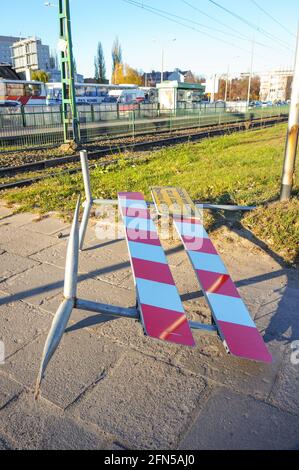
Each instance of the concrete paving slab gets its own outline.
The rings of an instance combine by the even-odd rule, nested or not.
[[[299,449],[299,421],[298,417],[282,411],[261,401],[220,388],[211,396],[204,409],[199,415],[189,432],[180,444],[180,449],[217,450],[266,450]]]
[[[42,397],[50,401],[63,409],[76,400],[86,389],[99,381],[104,379],[111,369],[119,359],[122,353],[122,349],[111,341],[104,338],[99,339],[93,335],[86,331],[77,331],[71,333],[65,334],[61,343],[57,351],[49,365],[47,371],[42,387]],[[46,337],[46,335],[41,335],[33,342],[28,345],[8,360],[3,367],[4,371],[24,385],[33,390],[38,372]]]
[[[170,265],[172,274],[180,295],[185,297],[182,297],[186,299],[191,299],[198,300],[203,295],[196,275],[188,259],[184,259],[176,266]],[[185,294],[192,294],[191,296],[189,295],[188,296]]]
[[[271,256],[256,245],[245,238],[241,238],[238,234],[227,229],[223,230],[220,233],[214,232],[212,236],[213,241],[228,269],[232,278],[243,295],[242,287],[253,286],[261,291],[270,292],[268,291],[278,289],[285,285],[288,281],[288,269],[283,267]],[[240,263],[240,252],[246,257],[246,263]],[[245,288],[244,293],[247,293]]]
[[[267,281],[259,282],[258,286],[256,285],[239,286],[238,288],[239,292],[246,304],[250,305],[254,305],[258,307],[258,310],[263,310],[264,306],[271,304],[274,300],[280,300],[284,295],[285,290],[289,288],[287,284],[285,283],[278,287],[273,284],[273,280],[269,279]],[[257,314],[255,318],[257,319],[260,315]]]
[[[21,273],[33,267],[38,265],[39,263],[33,260],[9,253],[0,251],[0,254],[1,255],[0,262],[0,284],[4,280],[8,279],[14,275]]]
[[[270,263],[267,256],[266,268],[262,263],[258,262],[258,266],[256,268],[256,255],[252,253],[249,257],[250,262],[244,264],[240,263],[238,259],[234,259],[230,253],[227,246],[219,245],[219,240],[215,239],[215,245],[221,253],[222,257],[239,290],[241,296],[250,309],[255,313],[260,305],[264,300],[266,296],[269,296],[272,291],[280,288],[286,285],[287,279],[284,271],[276,264],[273,265],[273,259]],[[174,246],[170,251],[179,250],[175,255],[177,259],[173,266],[172,272],[181,295],[186,299],[190,300],[199,298],[203,295],[198,281],[190,262],[185,252],[180,250],[180,244]],[[273,269],[273,273],[269,273],[269,269]]]
[[[6,222],[6,223],[0,221],[0,243],[1,247],[5,244],[11,242],[18,234],[18,232],[14,226]]]
[[[9,446],[8,445],[4,439],[0,437],[0,450],[10,450]]]
[[[30,258],[41,263],[51,264],[60,268],[63,269],[65,268],[66,256],[67,247],[68,239],[60,239],[60,243],[47,247],[37,252],[30,256]]]
[[[87,329],[100,337],[105,336],[126,347],[132,348],[153,356],[161,358],[167,362],[172,362],[174,357],[180,349],[180,347],[164,342],[156,341],[144,335],[142,326],[139,321],[113,317],[106,315],[100,315],[90,312],[78,309],[74,309],[71,316],[68,331],[74,331]],[[88,279],[78,284],[78,297],[91,299],[98,302],[127,307],[133,307],[135,304],[135,296],[133,292],[121,288],[115,287],[111,288],[108,284],[92,279]],[[61,302],[61,295],[58,295],[47,301],[42,307],[53,314],[56,312]]]
[[[90,272],[92,276],[116,286],[122,287],[130,290],[134,290],[134,284],[126,240],[108,240],[103,242],[100,240],[96,240],[94,246],[89,246],[81,255],[80,260],[81,266],[86,272]]]
[[[189,293],[181,295],[181,296],[187,317],[190,320],[206,324],[212,324],[212,318],[210,309],[205,300],[203,296],[195,300],[184,300],[189,298]]]
[[[85,299],[89,299],[97,302],[126,307],[132,307],[136,305],[136,296],[135,292],[120,287],[112,286],[109,283],[98,280],[86,278],[81,280],[78,285],[78,297]]]
[[[176,268],[181,265],[184,261],[188,261],[187,255],[184,250],[182,244],[179,242],[173,242],[163,241],[162,245],[163,245],[164,250],[167,257],[168,261],[170,267]]]
[[[189,446],[208,448],[215,435],[217,444],[239,448],[258,445],[267,448],[271,431],[281,420],[283,437],[273,437],[273,447],[287,446],[288,432],[299,435],[293,419],[298,419],[298,366],[290,362],[291,343],[299,338],[298,296],[299,276],[297,270],[283,267],[254,245],[233,232],[213,233],[213,239],[274,356],[274,364],[265,366],[227,356],[219,339],[194,333],[198,344],[195,349],[183,348],[144,337],[141,325],[132,320],[116,319],[78,310],[74,311],[65,336],[49,367],[42,389],[43,408],[34,409],[32,393],[46,336],[51,320],[61,301],[69,226],[64,227],[51,216],[38,222],[32,222],[38,216],[25,214],[11,215],[5,210],[2,221],[0,203],[0,276],[8,277],[0,285],[0,331],[5,333],[8,359],[0,370],[0,448],[105,448],[115,450],[127,448],[175,448],[185,440]],[[87,230],[86,249],[80,256],[78,296],[100,302],[134,307],[135,296],[126,240],[98,240],[93,221]],[[187,257],[178,242],[163,242],[189,319],[210,324],[211,316]],[[220,399],[225,392],[228,396],[224,404]],[[296,448],[296,442],[290,438],[290,447]],[[205,404],[216,386],[217,392]],[[211,431],[202,437],[202,428]],[[2,416],[8,426],[3,429]],[[7,251],[6,244],[11,246],[12,252]],[[198,424],[202,415],[204,425]],[[262,425],[259,415],[264,416]]]
[[[85,274],[80,274],[78,280],[77,294],[78,298],[86,299],[101,303],[104,303],[118,306],[129,307],[135,306],[136,300],[134,292],[120,287],[112,286],[109,284],[100,280],[87,278]],[[51,298],[43,300],[40,306],[43,309],[53,314],[56,312],[62,300],[62,287],[61,285],[60,292]],[[72,314],[71,321],[76,323],[84,320],[89,317],[95,317],[92,312],[83,311],[75,309]],[[96,325],[101,322],[101,317],[95,318],[95,323],[90,322],[90,326]],[[84,323],[82,326],[84,328],[89,325]]]
[[[84,248],[88,248],[90,246],[92,247],[102,243],[102,241],[99,241],[96,236],[95,228],[95,224],[91,223],[90,222],[88,227],[86,231]],[[62,239],[66,239],[66,241],[69,237],[71,225],[70,225],[62,230],[61,231],[61,235]]]
[[[299,341],[298,344],[292,348],[290,343],[285,352],[284,360],[272,389],[269,401],[280,408],[293,413],[297,415],[299,421],[299,345]]]
[[[0,305],[0,340],[4,342],[5,350],[5,357],[7,358],[15,353],[22,348],[40,334],[49,329],[52,319],[50,315],[41,311],[37,308],[19,301]],[[0,293],[0,304],[5,298],[5,294]]]
[[[261,397],[265,399],[268,397],[283,359],[284,349],[284,345],[274,341],[268,344],[269,349],[273,357],[273,364],[265,364],[244,360],[227,354],[221,342],[217,337],[213,337],[194,332],[194,336],[197,344],[194,349],[182,349],[175,358],[175,362],[182,367],[204,378],[226,386],[234,390],[250,394],[257,397]]]
[[[264,252],[260,251],[257,254],[255,250],[251,252],[246,241],[246,245],[243,249],[244,253],[246,253],[246,263],[240,263],[238,255],[238,249],[233,245],[230,250],[226,243],[223,246],[223,250],[221,257],[228,268],[233,279],[240,284],[241,284],[243,280],[245,285],[250,285],[252,284],[259,287],[261,283],[269,279],[273,279],[276,284],[276,287],[280,286],[282,281],[281,277],[285,275],[281,266]],[[262,284],[260,289],[263,289]]]
[[[143,329],[141,323],[137,321],[122,318],[116,319],[106,318],[106,322],[104,317],[103,322],[96,326],[96,325],[92,327],[93,332],[99,336],[105,336],[121,344],[125,347],[134,349],[143,353],[160,359],[168,363],[172,363],[175,356],[180,351],[181,347],[174,344],[168,343],[163,341],[155,340],[144,335]],[[89,320],[92,325],[92,316]],[[96,322],[96,317],[93,318]]]
[[[4,217],[6,217],[4,219],[0,220],[0,227],[3,224],[13,227],[15,227],[19,228],[24,226],[25,224],[29,223],[34,219],[35,215],[31,213],[18,213],[14,214],[10,212],[10,213],[5,215]]]
[[[70,224],[57,217],[49,215],[44,217],[37,216],[30,222],[24,225],[24,229],[29,231],[43,234],[48,235],[54,235],[70,228]]]
[[[65,238],[58,244],[44,249],[39,252],[32,255],[32,258],[40,262],[42,262],[55,265],[64,269],[65,265],[66,254],[67,248],[68,238]],[[99,269],[102,257],[105,260],[112,256],[112,252],[105,244],[102,248],[100,246],[93,250],[84,250],[80,255],[79,272],[89,272],[94,271],[88,265],[88,261],[91,260],[98,259],[97,269]]]
[[[23,388],[21,385],[14,381],[10,379],[7,375],[3,373],[2,369],[2,365],[0,365],[0,410],[1,410],[10,402],[14,399],[22,392]]]
[[[0,207],[0,222],[1,224],[2,220],[6,218],[12,214],[12,210],[7,207],[6,207],[1,204]]]
[[[56,407],[50,404],[46,400],[40,399],[37,403],[31,394],[23,394],[19,399],[4,409],[0,415],[0,421],[1,429],[11,438],[14,443],[14,449],[29,450],[95,450],[107,447],[107,438],[97,431],[95,432],[83,423],[72,419],[59,412]]]
[[[105,248],[107,250],[112,253],[115,258],[121,260],[125,261],[129,261],[129,256],[126,239],[125,241],[124,239],[118,240],[107,240],[103,241],[96,238],[93,241],[94,244],[86,247],[83,252],[92,252],[94,251],[96,255],[97,253],[97,249]]]
[[[118,254],[114,254],[112,247],[103,243],[93,250],[85,250],[80,253],[79,262],[79,273],[88,273],[89,277],[91,277],[105,281],[113,285],[122,286],[131,273],[129,258],[124,255],[119,257]],[[33,259],[60,267],[64,269],[65,265],[66,251],[67,245],[66,242],[47,248],[32,256]]]
[[[124,440],[129,441],[132,448],[151,449],[164,449],[175,448],[180,435],[186,426],[195,408],[199,405],[205,386],[202,380],[160,362],[135,353],[129,353],[108,378],[97,385],[88,396],[69,410],[76,416],[80,416],[84,421],[93,423],[117,437],[120,441]]]
[[[2,290],[9,293],[6,298],[6,302],[10,302],[18,300],[22,300],[33,305],[44,306],[49,298],[50,299],[56,295],[62,293],[63,287],[64,271],[54,266],[42,264],[32,268],[5,281],[0,284]]]
[[[1,240],[1,247],[7,251],[14,254],[25,257],[29,256],[49,246],[59,243],[60,241],[59,239],[46,235],[23,230],[21,232],[17,231],[15,235],[9,241],[3,242]]]
[[[267,342],[275,339],[286,344],[299,339],[299,318],[298,314],[299,296],[299,289],[295,289],[290,287],[287,287],[268,295],[268,297],[260,307],[257,312],[255,319],[257,325],[261,332],[262,330]],[[298,286],[299,284],[299,276],[298,278]]]
[[[106,450],[117,451],[121,451],[128,450],[125,446],[123,447],[121,446],[117,443],[113,443],[107,448],[106,449]]]

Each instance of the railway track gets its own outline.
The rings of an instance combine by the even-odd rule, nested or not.
[[[144,151],[166,146],[187,142],[194,142],[209,137],[224,135],[231,132],[254,129],[261,127],[268,127],[287,120],[287,116],[275,116],[277,117],[264,118],[262,124],[260,120],[244,121],[240,121],[227,124],[215,125],[200,129],[200,131],[166,137],[162,135],[158,139],[138,142],[119,144],[116,146],[107,146],[88,152],[89,160],[99,160],[102,158],[110,156],[126,151],[136,152],[137,151]],[[0,178],[12,178],[23,173],[40,172],[47,169],[80,162],[79,154],[76,155],[51,158],[16,166],[0,168]],[[30,185],[43,179],[66,173],[72,174],[81,170],[80,166],[74,168],[62,169],[58,172],[36,175],[30,178],[14,180],[0,185],[0,190],[3,190]],[[111,159],[107,161],[96,164],[98,165],[105,166],[118,162],[118,159]]]

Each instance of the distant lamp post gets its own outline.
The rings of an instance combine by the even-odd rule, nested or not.
[[[240,56],[238,55],[232,57],[230,63],[228,64],[226,78],[225,97],[225,102],[229,99],[231,98],[231,89],[232,85],[230,77],[231,71],[231,63],[240,58]],[[229,84],[229,89],[228,87]]]
[[[162,46],[161,53],[161,84],[164,80],[164,66],[165,52],[165,48],[166,47]],[[176,40],[176,38],[171,38],[173,39],[169,40],[171,42],[175,42]],[[155,38],[153,38],[153,42],[158,43],[158,40]]]
[[[248,109],[250,101],[251,84],[252,80],[253,70],[254,52],[255,48],[255,40],[254,37],[252,43],[251,60],[250,69],[248,83],[247,101],[247,109]]]
[[[227,71],[225,83],[225,90],[224,101],[227,102],[228,91],[228,87],[229,77],[230,68],[228,65]]]

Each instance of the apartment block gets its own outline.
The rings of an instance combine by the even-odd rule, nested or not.
[[[293,70],[276,70],[261,75],[261,79],[260,98],[263,101],[285,101],[290,99],[292,81],[293,79]]]

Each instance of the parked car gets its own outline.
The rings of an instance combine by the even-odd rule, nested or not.
[[[262,105],[260,101],[251,101],[249,104],[249,108],[260,108]]]
[[[21,106],[20,102],[16,101],[8,100],[0,100],[0,107],[3,108],[14,108],[19,107]]]
[[[273,104],[277,105],[275,106],[286,106],[288,103],[285,101],[279,100]]]
[[[110,96],[107,94],[108,95],[104,98],[103,103],[117,103],[117,97],[111,96]]]

